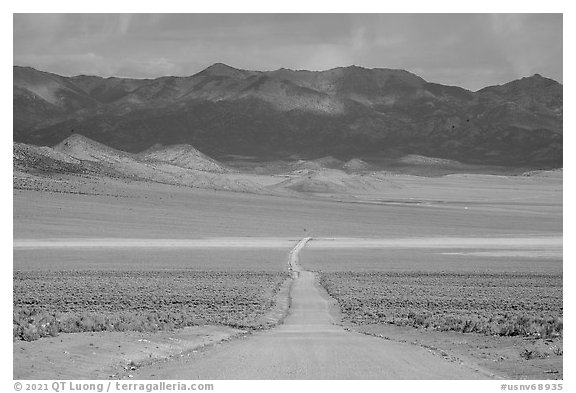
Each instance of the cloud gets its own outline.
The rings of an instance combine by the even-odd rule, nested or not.
[[[114,72],[114,68],[106,59],[91,52],[86,53],[80,53],[57,56],[57,57],[50,54],[33,54],[19,55],[14,58],[16,64],[25,66],[29,66],[67,76],[82,74],[95,75],[107,75]]]
[[[266,70],[282,68],[306,68],[318,70],[353,64],[368,67],[399,68],[416,71],[427,80],[475,89],[539,72],[562,82],[562,14],[507,14],[503,15],[471,14],[137,14],[14,14],[14,63],[30,66],[67,75],[90,73],[106,76],[115,75],[139,77],[155,77],[169,74],[190,75],[215,62],[223,62],[239,68]]]
[[[120,15],[119,16],[119,33],[123,35],[125,35],[128,31],[132,17],[132,15],[128,14],[122,14]]]

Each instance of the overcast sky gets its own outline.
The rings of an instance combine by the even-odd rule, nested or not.
[[[377,67],[406,69],[432,82],[460,86],[473,90],[538,73],[562,82],[562,14],[347,14],[98,14],[14,14],[14,63],[64,75],[88,74],[92,75],[149,78],[168,75],[191,75],[216,62],[222,62],[237,68],[256,70],[272,70],[280,68],[323,70],[341,66],[356,65],[371,68]]]

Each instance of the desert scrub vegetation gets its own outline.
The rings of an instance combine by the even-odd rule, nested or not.
[[[512,336],[559,337],[563,333],[562,275],[522,273],[444,273],[415,272],[395,273],[373,272],[368,273],[346,272],[320,273],[320,282],[339,303],[345,321],[356,325],[388,323],[446,331],[472,332],[490,335]]]
[[[204,324],[219,324],[243,328],[258,328],[258,320],[273,306],[275,295],[287,277],[287,273],[273,272],[209,272],[185,270],[171,271],[83,271],[15,272],[13,278],[13,335],[15,339],[32,340],[47,336],[54,336],[61,332],[112,331],[152,331]]]

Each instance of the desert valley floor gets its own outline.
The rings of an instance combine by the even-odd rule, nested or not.
[[[330,184],[330,170],[307,178],[286,192],[257,193],[195,188],[134,179],[66,174],[50,177],[15,173],[14,204],[14,306],[30,324],[23,323],[14,340],[14,379],[60,378],[265,379],[562,379],[562,171],[517,176],[468,174],[427,177],[395,175],[380,178],[378,186],[317,189],[318,184]],[[32,309],[57,317],[38,322]],[[41,331],[48,325],[58,322],[60,331]]]
[[[291,381],[296,388],[361,389],[360,385],[413,386],[444,389],[563,390],[564,371],[564,294],[564,264],[563,13],[446,14],[434,3],[434,14],[339,13],[205,14],[13,14],[12,186],[12,237],[13,385],[16,390],[110,390],[205,390],[269,388],[269,381]],[[331,381],[318,388],[314,380]]]

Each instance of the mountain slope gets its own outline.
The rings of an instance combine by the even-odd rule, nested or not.
[[[110,164],[125,161],[129,161],[133,160],[132,155],[109,147],[97,142],[91,140],[81,135],[75,134],[53,147],[55,151],[75,158],[79,160],[86,161],[101,162]]]
[[[180,167],[216,173],[226,173],[231,171],[228,168],[200,152],[190,145],[174,145],[170,146],[156,146],[138,155],[140,158],[149,161],[155,161],[166,162]]]
[[[232,173],[222,165],[199,152],[190,146],[170,147],[157,151],[183,151],[188,152],[195,151],[198,155],[195,161],[197,167],[199,163],[204,162],[211,166],[212,172],[205,169],[189,168],[173,164],[169,162],[144,157],[112,148],[80,135],[72,135],[53,148],[42,146],[35,146],[19,143],[14,143],[13,152],[13,165],[15,184],[25,179],[24,183],[29,183],[31,177],[40,177],[52,184],[55,180],[54,175],[88,175],[100,178],[112,177],[117,179],[140,180],[190,187],[219,190],[259,193],[272,193],[266,186],[269,180],[260,183],[258,175],[250,177]],[[213,173],[215,168],[220,168],[220,172]]]
[[[563,95],[562,86],[557,82],[551,79],[543,77],[536,73],[533,77],[524,78],[499,86],[491,86],[480,90],[479,93],[513,102],[524,107],[541,111],[549,110],[561,116],[563,105]]]
[[[222,64],[216,64],[190,77],[164,77],[148,80],[80,76],[68,78],[23,67],[14,67],[14,141],[53,146],[68,137],[73,131],[109,146],[137,154],[153,145],[192,145],[216,159],[232,155],[254,156],[258,159],[283,159],[295,155],[310,159],[332,156],[342,160],[396,158],[412,154],[476,163],[516,166],[562,167],[562,84],[538,75],[474,92],[462,88],[431,83],[404,70],[341,67],[326,71],[296,71],[284,69],[266,72],[241,70]]]

